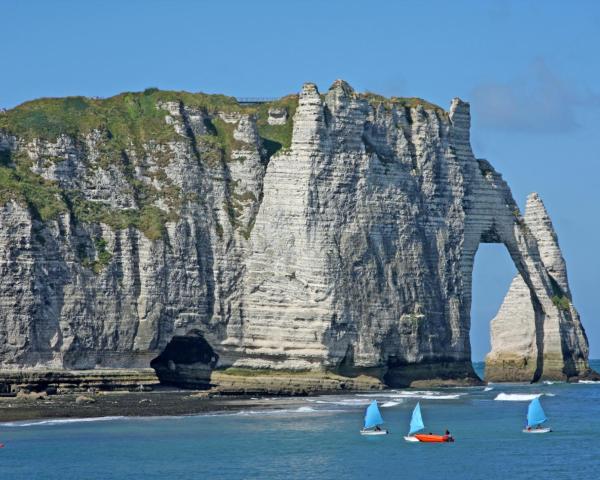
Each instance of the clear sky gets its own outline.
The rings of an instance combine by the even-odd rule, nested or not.
[[[344,78],[358,90],[368,90],[387,95],[421,97],[447,108],[455,95],[471,102],[473,114],[472,143],[477,156],[489,159],[508,181],[520,206],[531,191],[539,191],[552,217],[567,262],[574,300],[589,336],[592,357],[600,357],[600,308],[597,298],[600,285],[600,132],[600,2],[592,1],[360,1],[134,1],[46,1],[0,0],[0,106],[7,108],[36,97],[76,95],[104,96],[151,87],[245,96],[278,96],[298,91],[304,81],[313,81],[324,91],[337,78]],[[489,320],[494,316],[515,271],[503,246],[485,245],[478,252],[475,269],[472,342],[475,360],[487,353]]]

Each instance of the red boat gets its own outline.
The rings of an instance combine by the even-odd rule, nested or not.
[[[420,442],[433,443],[437,443],[454,442],[454,438],[450,435],[423,434],[418,434],[414,435]]]

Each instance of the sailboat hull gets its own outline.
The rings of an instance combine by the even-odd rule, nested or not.
[[[414,436],[410,436],[404,436],[404,440],[408,442],[419,442],[419,439]]]
[[[360,434],[363,435],[368,436],[372,436],[387,435],[389,432],[386,430],[382,430],[384,429],[377,431],[378,430],[373,430],[361,429]]]
[[[523,429],[523,433],[529,433],[534,434],[547,433],[552,432],[551,428],[547,427],[543,428],[535,429]]]

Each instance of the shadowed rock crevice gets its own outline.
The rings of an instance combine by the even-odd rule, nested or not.
[[[152,360],[150,366],[154,368],[161,383],[186,388],[209,388],[211,374],[218,361],[218,356],[210,345],[199,332],[192,332],[186,336],[174,336],[159,356]]]

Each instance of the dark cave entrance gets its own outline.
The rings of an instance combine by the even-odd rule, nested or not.
[[[151,361],[151,366],[156,372],[161,384],[171,385],[183,388],[205,389],[210,388],[210,376],[219,359],[217,354],[199,331],[193,331],[183,336],[174,336],[159,356]]]
[[[496,315],[508,291],[513,279],[517,275],[517,270],[507,248],[502,243],[480,243],[475,255],[472,275],[471,308],[470,312],[471,324],[470,330],[471,360],[478,375],[483,379],[483,367],[482,363],[491,349],[490,322]]]

